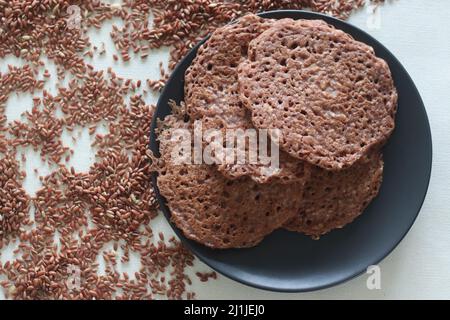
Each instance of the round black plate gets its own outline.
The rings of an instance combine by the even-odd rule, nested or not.
[[[213,250],[185,238],[181,232],[173,225],[174,230],[187,247],[201,260],[217,271],[235,280],[251,286],[275,291],[298,292],[316,290],[341,283],[363,273],[369,265],[377,264],[394,249],[410,229],[420,210],[426,194],[430,178],[432,162],[432,144],[429,124],[422,100],[412,80],[401,64],[383,45],[363,31],[347,23],[331,17],[315,13],[300,11],[274,11],[260,14],[266,18],[322,19],[374,48],[377,55],[387,61],[392,72],[399,96],[399,104],[395,131],[384,151],[385,168],[384,179],[379,196],[372,202],[363,215],[351,224],[340,230],[336,230],[316,241],[300,234],[281,230],[276,231],[257,246],[249,249]],[[154,130],[157,118],[162,119],[171,112],[167,102],[171,99],[177,102],[183,101],[184,74],[197,52],[198,45],[182,60],[174,71],[160,98],[152,125],[150,148],[158,155],[158,146]],[[153,181],[162,210],[170,222],[170,213],[157,188],[157,178],[155,174]]]

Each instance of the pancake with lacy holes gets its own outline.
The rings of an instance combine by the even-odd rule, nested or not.
[[[297,216],[286,223],[285,228],[289,230],[303,233],[314,238],[318,238],[334,229],[341,228],[351,222],[360,215],[371,201],[375,198],[379,191],[382,182],[383,168],[382,154],[376,151],[360,160],[353,167],[339,171],[328,171],[317,167],[312,170],[310,181],[306,184],[303,199],[302,208]]]
[[[212,165],[177,164],[180,143],[179,136],[174,134],[172,129],[184,128],[190,130],[191,124],[178,120],[172,116],[168,116],[159,131],[160,148],[161,154],[159,169],[158,186],[160,192],[165,198],[170,209],[172,221],[184,234],[188,238],[212,248],[238,248],[254,246],[274,230],[280,227],[297,214],[301,207],[304,184],[299,182],[286,185],[278,183],[266,184],[259,184],[247,177],[234,180],[228,180]]]
[[[196,57],[186,72],[185,79],[185,95],[186,111],[192,120],[201,120],[203,130],[214,129],[222,130],[222,135],[225,136],[227,129],[254,129],[248,111],[243,107],[239,96],[237,67],[247,56],[248,43],[259,35],[273,24],[275,20],[263,19],[251,14],[245,16],[234,23],[217,29],[205,43],[199,49]],[[249,163],[240,164],[235,161],[231,163],[226,163],[223,158],[218,164],[218,170],[229,179],[237,179],[244,176],[248,176],[259,183],[268,183],[274,180],[287,183],[304,180],[305,164],[281,151],[279,164],[277,168],[263,162]],[[227,152],[240,152],[248,158],[249,154],[248,145],[238,147],[235,140],[235,146]],[[226,148],[220,154],[226,154]]]
[[[397,105],[397,94],[389,68],[386,62],[375,55],[372,48],[355,40],[349,35],[321,21],[297,20],[285,19],[277,22],[250,43],[248,51],[248,59],[240,64],[238,72],[241,97],[243,104],[250,110],[253,124],[258,128],[280,128],[280,148],[292,156],[329,170],[340,170],[351,166],[366,154],[375,145],[379,145],[385,142],[391,134],[395,125],[394,121]]]

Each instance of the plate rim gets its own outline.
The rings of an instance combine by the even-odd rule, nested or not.
[[[418,200],[420,204],[416,212],[412,221],[403,234],[400,235],[399,239],[389,250],[373,259],[372,265],[378,264],[390,255],[399,245],[410,231],[421,211],[427,195],[431,179],[433,163],[433,143],[431,127],[428,115],[423,100],[417,87],[410,75],[403,65],[390,50],[374,37],[367,32],[356,26],[346,21],[324,14],[316,12],[301,10],[274,10],[257,13],[255,14],[266,19],[274,15],[300,15],[293,20],[302,19],[321,19],[328,23],[332,21],[337,29],[341,29],[334,24],[341,24],[355,30],[371,40],[389,56],[389,58],[399,66],[401,71],[411,83],[415,93],[418,97],[418,103],[424,115],[426,134],[427,134],[429,159],[426,171],[426,183],[423,198]],[[367,270],[364,268],[353,273],[349,276],[345,276],[338,280],[321,285],[313,285],[306,288],[282,288],[271,285],[266,285],[241,278],[226,270],[219,270],[217,266],[213,266],[209,258],[205,257],[197,251],[191,243],[192,240],[187,239],[179,229],[175,226],[171,220],[170,211],[163,197],[160,193],[157,183],[157,172],[152,172],[151,178],[156,198],[161,210],[170,226],[183,244],[201,261],[214,270],[230,279],[247,286],[271,292],[288,293],[295,293],[312,292],[340,285],[358,277]],[[163,89],[158,100],[151,123],[150,132],[150,141],[149,145],[150,149],[156,156],[160,157],[159,148],[159,143],[156,137],[155,129],[159,118],[156,116],[157,110],[164,107],[161,100],[169,92],[169,87],[167,84]],[[199,42],[181,59],[173,70],[166,83],[169,84],[182,67],[186,58],[194,54],[202,44],[203,44],[209,39],[210,33],[206,37]],[[235,23],[235,19],[228,24]]]

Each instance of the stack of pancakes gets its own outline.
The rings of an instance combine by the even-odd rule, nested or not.
[[[334,229],[341,228],[359,216],[378,193],[382,181],[383,165],[381,149],[393,131],[397,102],[397,95],[389,68],[385,61],[377,57],[371,47],[355,40],[349,35],[321,21],[284,19],[280,20],[263,19],[253,15],[247,15],[234,23],[216,30],[205,44],[200,47],[196,57],[185,76],[185,109],[188,117],[168,116],[159,129],[161,158],[159,171],[158,186],[171,211],[173,221],[187,237],[213,248],[237,248],[254,246],[270,233],[279,228],[303,233],[316,239]],[[174,129],[193,130],[194,121],[202,123],[203,129],[257,129],[278,129],[280,133],[277,142],[280,149],[278,170],[271,170],[263,164],[178,164],[173,154],[178,142],[172,135]]]

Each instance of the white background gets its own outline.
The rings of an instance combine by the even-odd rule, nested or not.
[[[353,15],[349,21],[370,33],[394,53],[408,71],[415,82],[423,98],[431,124],[433,139],[433,170],[429,191],[421,212],[414,226],[397,249],[380,264],[382,275],[382,290],[367,290],[366,285],[367,276],[364,275],[336,287],[311,293],[295,294],[274,293],[251,288],[220,276],[218,280],[211,280],[205,284],[195,281],[192,288],[200,299],[381,299],[450,298],[450,128],[450,0],[395,0],[389,2],[380,8],[380,29],[368,28],[368,12],[363,10]],[[113,50],[109,42],[110,23],[100,30],[91,33],[92,41],[98,44],[105,42],[108,52],[106,57],[94,58],[92,62],[97,68],[104,69],[111,64],[118,74],[134,79],[159,78],[158,63],[161,59],[167,62],[167,50],[160,50],[144,63],[137,59],[124,66],[113,62],[112,57]],[[75,156],[69,164],[74,166],[79,171],[86,171],[92,163],[94,154],[90,150],[90,139],[87,132],[80,131],[81,134],[75,146],[68,135],[64,140],[65,144],[76,149]],[[42,175],[52,170],[40,162],[38,155],[28,151],[26,168],[28,175],[24,185],[31,195],[39,186],[39,182],[34,178],[33,169],[38,166]],[[22,95],[11,97],[8,102],[7,113],[8,120],[19,119],[20,113],[31,108],[31,96]],[[160,217],[152,223],[156,235],[159,229],[171,232],[165,220]],[[13,244],[2,253],[1,261],[3,262],[12,257]],[[198,261],[195,269],[204,271],[209,269]],[[18,65],[21,62],[9,57],[6,62]],[[6,71],[6,64],[1,60],[0,68],[2,72]],[[157,97],[148,97],[148,102],[156,102]],[[47,89],[55,93],[54,85],[48,85]],[[0,289],[0,298],[4,297]],[[384,236],[380,230],[380,237]]]

